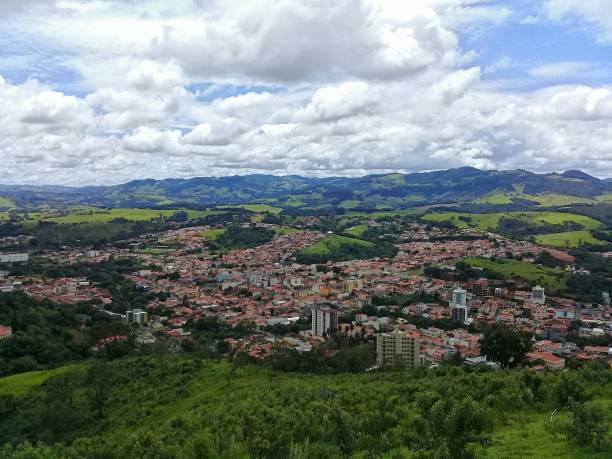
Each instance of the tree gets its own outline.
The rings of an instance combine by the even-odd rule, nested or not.
[[[514,329],[503,324],[496,324],[489,327],[484,331],[484,335],[479,341],[482,354],[486,356],[489,360],[496,362],[503,368],[515,367],[523,363],[526,355],[532,348],[532,336],[529,332]]]
[[[570,404],[570,418],[565,427],[565,433],[569,441],[581,446],[590,446],[596,449],[605,450],[609,447],[609,438],[607,430],[607,425],[606,412],[601,408],[595,405],[587,403],[572,402]]]

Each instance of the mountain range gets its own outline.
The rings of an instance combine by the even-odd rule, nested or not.
[[[138,180],[119,185],[76,187],[52,186],[0,185],[0,195],[12,199],[19,207],[46,204],[86,204],[111,207],[141,207],[183,204],[207,206],[227,204],[266,203],[282,207],[319,206],[325,207],[334,206],[349,208],[398,208],[426,204],[438,204],[460,202],[503,204],[537,203],[554,202],[558,205],[565,203],[596,203],[612,200],[612,181],[599,179],[578,170],[555,173],[538,174],[524,170],[498,171],[464,167],[455,169],[430,172],[403,174],[399,173],[370,175],[359,177],[337,177],[315,178],[296,176],[253,175],[218,177],[199,177],[188,179]]]

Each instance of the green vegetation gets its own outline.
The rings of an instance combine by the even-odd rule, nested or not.
[[[55,366],[68,362],[81,359],[89,355],[89,343],[86,338],[77,332],[79,324],[76,315],[77,307],[68,305],[60,305],[47,301],[38,301],[21,294],[2,294],[0,298],[0,324],[12,326],[13,332],[11,337],[0,340],[0,375],[5,375]]]
[[[605,412],[591,410],[591,405],[610,406],[612,373],[603,366],[589,364],[574,372],[570,387],[566,375],[551,373],[540,375],[527,371],[489,371],[444,365],[436,370],[399,371],[328,375],[281,372],[235,363],[204,361],[182,357],[158,356],[121,360],[68,371],[48,378],[42,386],[0,398],[0,444],[7,444],[0,451],[0,457],[11,459],[27,457],[51,459],[126,458],[200,458],[204,457],[277,458],[442,458],[553,457],[604,458],[609,451],[607,441],[577,447],[578,440],[591,441],[583,434],[591,419],[601,420],[599,428],[609,432],[609,419]],[[561,435],[546,426],[554,410],[569,423]],[[556,394],[579,396],[583,405],[578,409]],[[551,445],[549,451],[539,445]]]
[[[223,228],[213,228],[205,230],[204,230],[200,232],[200,235],[204,238],[213,240],[219,237],[224,234],[226,230]]]
[[[16,203],[11,198],[5,197],[0,196],[0,208],[5,209],[13,209],[16,207]]]
[[[130,221],[149,221],[151,220],[170,217],[180,211],[186,212],[190,219],[198,218],[216,214],[218,211],[198,211],[183,209],[164,210],[150,209],[126,208],[114,208],[112,209],[104,209],[71,212],[64,216],[50,217],[40,217],[44,220],[60,224],[89,223],[105,223],[120,219],[124,219]]]
[[[568,213],[556,212],[511,212],[482,214],[451,212],[433,212],[422,216],[421,219],[425,221],[438,222],[449,222],[460,228],[472,227],[484,231],[496,231],[502,218],[509,218],[523,221],[533,225],[543,225],[547,224],[556,225],[561,225],[568,222],[574,223],[581,226],[585,230],[597,229],[601,227],[602,223],[590,217]]]
[[[72,371],[78,366],[72,365],[46,370],[34,371],[7,376],[0,379],[0,395],[24,396],[34,389],[42,385],[47,380],[52,377],[68,372]]]
[[[361,224],[354,226],[345,230],[345,233],[347,233],[357,237],[361,237],[369,229],[369,225],[367,224]]]
[[[280,226],[274,226],[272,229],[276,234],[281,235],[289,234],[294,233],[298,231],[298,229],[290,227]]]
[[[471,202],[478,204],[511,204],[517,201],[532,201],[543,207],[549,207],[562,206],[574,204],[593,204],[599,201],[600,198],[588,198],[550,192],[533,194],[527,194],[522,191],[523,187],[516,187],[516,190],[512,192],[506,192],[498,190],[476,199]]]
[[[252,212],[259,213],[263,213],[280,214],[283,209],[278,207],[276,207],[266,204],[244,204],[242,205],[221,206],[224,208],[240,208],[248,210]]]
[[[345,261],[357,259],[362,259],[391,256],[395,255],[397,249],[393,245],[383,242],[379,243],[375,243],[351,237],[331,234],[314,244],[301,250],[296,254],[297,262],[307,264],[324,263],[328,261]]]
[[[516,260],[508,259],[499,259],[477,258],[470,257],[463,260],[474,267],[479,267],[502,274],[510,278],[519,278],[524,279],[533,284],[538,283],[546,288],[551,292],[560,292],[567,290],[567,283],[568,275],[563,271],[556,269],[545,267],[541,267],[534,264]]]
[[[539,244],[557,247],[569,248],[578,247],[585,244],[600,245],[605,244],[608,242],[596,239],[590,231],[571,231],[566,232],[547,234],[543,234],[535,236],[535,240]]]
[[[485,328],[483,332],[483,336],[479,341],[482,355],[486,356],[490,361],[498,363],[503,368],[510,368],[522,365],[528,352],[532,349],[532,334],[521,330],[511,328],[504,324],[495,324]]]
[[[262,227],[244,227],[236,225],[231,225],[221,234],[213,240],[209,241],[209,245],[212,249],[219,250],[225,250],[243,248],[249,248],[258,246],[270,241],[274,237],[275,233],[273,230]]]
[[[571,445],[551,433],[548,426],[551,413],[529,413],[519,416],[510,416],[507,423],[494,432],[487,447],[477,448],[476,458],[480,459],[523,459],[527,458],[540,459],[557,459],[561,458],[584,459],[609,459],[609,451],[598,452],[590,448]]]

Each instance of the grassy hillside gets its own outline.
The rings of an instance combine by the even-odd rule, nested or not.
[[[488,371],[444,367],[437,370],[326,375],[284,373],[253,366],[237,367],[229,363],[159,356],[96,364],[88,369],[70,370],[46,379],[43,385],[33,385],[16,396],[5,396],[0,406],[0,444],[32,442],[38,446],[5,447],[0,452],[2,458],[86,459],[91,458],[278,458],[430,458],[469,457],[470,452],[481,458],[515,457],[522,458],[558,457],[575,458],[599,458],[608,457],[589,448],[577,448],[562,437],[555,437],[544,428],[544,421],[556,408],[560,416],[565,416],[565,401],[557,395],[569,389],[572,396],[589,399],[601,406],[609,406],[612,398],[612,373],[602,367],[589,366],[570,375],[552,374],[537,375],[526,371]],[[0,379],[0,389],[6,385],[6,379]],[[33,375],[21,375],[26,380],[33,380]]]
[[[566,283],[568,278],[568,274],[562,271],[551,268],[541,267],[534,264],[515,260],[505,259],[497,259],[493,260],[486,258],[479,258],[471,257],[464,260],[473,266],[490,269],[490,270],[501,273],[509,277],[518,277],[534,283],[538,283],[546,288],[551,292],[559,292],[565,290],[567,287]]]
[[[12,209],[16,207],[16,203],[11,198],[0,196],[0,208],[5,209]]]
[[[28,372],[4,377],[0,378],[0,395],[18,396],[22,396],[27,394],[40,386],[51,377],[63,374],[67,372],[74,371],[82,367],[74,365],[52,369]]]
[[[601,222],[587,216],[558,212],[511,212],[482,214],[451,212],[432,212],[421,217],[423,221],[444,222],[450,222],[458,227],[463,228],[471,227],[485,231],[496,231],[501,219],[505,217],[524,221],[528,223],[538,225],[551,224],[555,225],[567,222],[572,222],[582,226],[586,230],[601,228],[603,226]]]
[[[543,245],[565,248],[571,248],[586,244],[601,245],[606,243],[605,241],[601,241],[592,236],[591,231],[572,231],[570,232],[565,232],[539,235],[535,236],[536,242]]]
[[[87,212],[72,212],[65,216],[46,218],[42,219],[60,224],[85,223],[105,223],[120,218],[132,221],[146,221],[162,217],[169,217],[182,209],[173,210],[167,210],[128,208],[115,208],[106,210],[106,209]],[[211,215],[219,212],[205,211],[196,211],[183,209],[187,213],[189,218],[196,218]]]

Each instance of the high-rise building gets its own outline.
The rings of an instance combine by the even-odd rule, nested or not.
[[[545,304],[546,299],[545,294],[545,289],[539,285],[536,285],[536,286],[532,288],[531,297],[531,301],[532,303],[541,304]]]
[[[451,305],[451,316],[452,320],[463,323],[465,323],[468,321],[469,313],[469,300],[470,298],[466,290],[458,287],[453,289],[452,296]]]
[[[458,287],[453,289],[452,296],[452,303],[453,307],[463,307],[467,306],[467,291],[464,289]]]
[[[610,295],[609,292],[605,291],[601,293],[603,294],[602,295],[603,305],[606,307],[610,307],[611,303]]]
[[[377,366],[382,366],[400,364],[406,368],[414,368],[421,365],[420,352],[420,339],[418,334],[414,333],[404,332],[396,330],[392,332],[377,334]]]
[[[139,325],[144,325],[147,321],[148,317],[147,312],[140,309],[134,309],[126,311],[126,321],[129,323],[133,323]]]
[[[325,336],[329,334],[330,330],[336,330],[338,326],[338,311],[329,307],[323,307],[319,306],[311,308],[312,326],[311,328],[312,334],[319,336]]]

